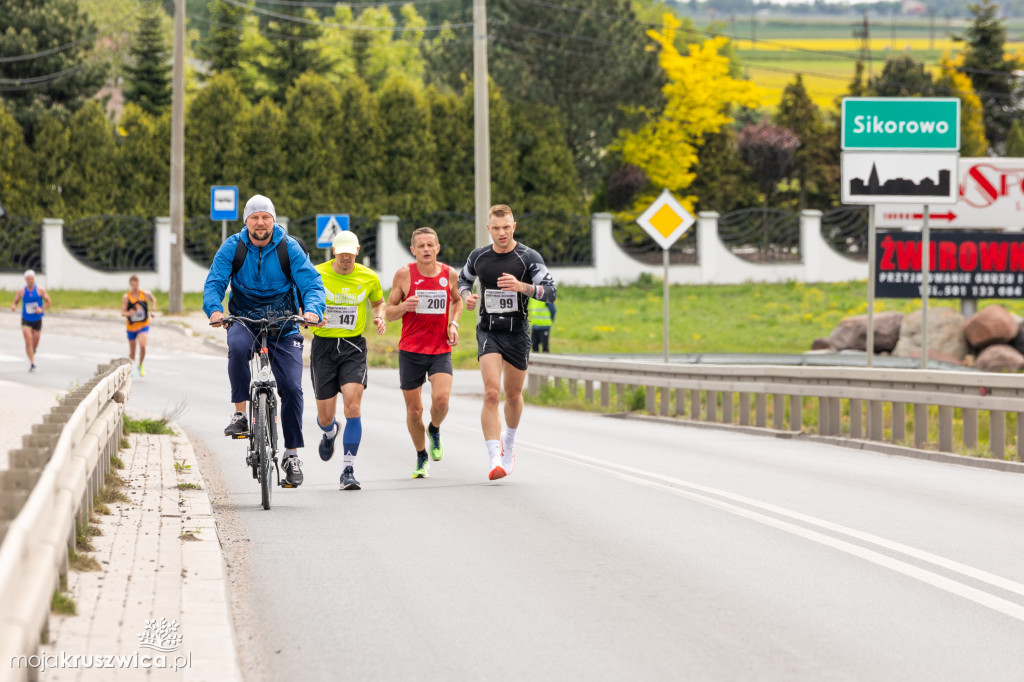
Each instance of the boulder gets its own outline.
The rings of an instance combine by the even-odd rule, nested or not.
[[[823,350],[833,352],[837,349],[835,347],[828,338],[820,338],[820,337],[812,341],[811,350],[818,351]]]
[[[963,361],[968,352],[968,345],[963,333],[964,316],[950,308],[929,308],[928,323],[928,336],[929,350]],[[893,356],[906,357],[920,357],[922,344],[921,339],[921,311],[916,311],[903,316],[898,341],[893,351]],[[929,358],[936,357],[929,351]]]
[[[970,317],[964,325],[963,331],[967,341],[973,348],[981,349],[994,344],[1007,344],[1015,339],[1020,329],[1020,324],[1009,311],[999,305],[989,305]]]
[[[858,315],[841,320],[839,324],[831,333],[828,340],[832,346],[838,350],[858,350],[865,351],[867,347],[867,315]],[[875,353],[892,351],[898,341],[903,313],[889,311],[876,313],[874,317],[874,349]]]
[[[1018,328],[1017,333],[1014,338],[1010,343],[1015,349],[1024,354],[1024,324],[1021,324]]]
[[[1008,344],[994,344],[987,347],[979,353],[975,363],[975,368],[983,371],[996,372],[1016,372],[1024,369],[1024,354]]]

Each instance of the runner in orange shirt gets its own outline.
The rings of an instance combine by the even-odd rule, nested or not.
[[[129,358],[131,362],[135,363],[136,345],[139,349],[138,372],[140,377],[145,376],[145,370],[143,366],[146,350],[150,320],[156,308],[156,300],[152,293],[139,287],[139,279],[135,274],[129,278],[130,290],[123,295],[121,313],[126,319],[126,326],[129,349]]]

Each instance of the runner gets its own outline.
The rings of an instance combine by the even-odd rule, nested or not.
[[[430,442],[430,458],[440,462],[444,453],[439,428],[448,411],[452,379],[451,348],[458,343],[458,321],[464,305],[457,288],[458,271],[437,261],[440,245],[436,232],[431,227],[421,227],[413,231],[410,249],[416,261],[400,268],[395,274],[386,312],[387,321],[403,320],[399,349],[400,388],[403,392],[407,413],[407,427],[418,454],[413,478],[428,478],[427,435]],[[422,386],[428,377],[431,385],[430,423],[425,430],[422,420]]]
[[[339,428],[337,421],[337,395],[341,392],[346,422],[343,435],[343,470],[340,480],[341,490],[359,490],[361,486],[354,476],[354,464],[361,440],[361,401],[367,382],[367,348],[363,333],[366,325],[367,303],[373,308],[374,324],[378,335],[384,335],[386,327],[385,303],[379,278],[373,270],[355,262],[360,246],[357,236],[351,231],[343,231],[336,236],[331,244],[336,258],[315,267],[322,277],[327,304],[322,326],[313,329],[310,366],[318,413],[317,422],[324,434],[318,452],[323,461],[329,461],[333,455]]]
[[[556,298],[556,286],[542,258],[537,252],[514,240],[515,222],[511,208],[506,205],[494,205],[489,212],[487,227],[493,245],[474,249],[460,273],[458,286],[467,310],[474,310],[481,295],[483,302],[476,333],[480,366],[485,391],[481,423],[489,458],[489,480],[496,480],[511,474],[515,465],[515,439],[523,408],[522,389],[525,382],[531,343],[527,314],[529,298],[553,303]],[[505,394],[504,412],[506,428],[502,430],[498,408],[502,387]],[[480,294],[471,293],[477,278],[480,282]]]
[[[30,362],[29,372],[35,372],[37,368],[35,361],[35,353],[38,347],[41,335],[42,317],[51,305],[51,300],[46,290],[42,287],[35,284],[36,273],[31,268],[24,273],[26,286],[17,292],[10,310],[15,311],[19,302],[22,302],[22,329],[25,345],[25,350]]]
[[[129,280],[130,290],[123,295],[121,313],[126,319],[126,325],[129,348],[129,359],[134,364],[137,344],[139,349],[138,373],[140,377],[146,376],[143,364],[146,352],[150,319],[156,308],[156,299],[150,291],[139,288],[139,279],[136,275],[132,275]],[[152,301],[152,310],[148,305]]]

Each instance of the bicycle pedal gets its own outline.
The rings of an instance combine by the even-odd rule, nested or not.
[[[248,439],[248,434],[234,434],[229,437],[232,439]]]

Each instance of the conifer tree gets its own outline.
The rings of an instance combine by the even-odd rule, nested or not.
[[[343,203],[342,210],[355,215],[376,216],[391,212],[383,182],[386,161],[385,148],[388,143],[388,133],[380,112],[378,99],[362,79],[353,75],[343,81],[341,89],[341,121],[338,144],[339,165],[336,169],[341,183],[339,198]]]
[[[208,76],[225,73],[236,76],[243,61],[243,33],[248,12],[246,8],[220,0],[211,0],[208,5],[210,20],[209,30],[205,38],[196,45],[196,55],[209,63]]]
[[[430,110],[420,86],[401,76],[392,76],[384,85],[378,96],[381,117],[384,122],[388,141],[384,153],[386,172],[383,186],[388,198],[389,210],[404,219],[417,219],[436,210],[440,204],[441,189],[434,163],[436,151],[430,131]]]
[[[341,180],[339,170],[343,163],[357,163],[358,159],[343,159],[340,154],[338,140],[343,123],[341,117],[341,101],[338,91],[321,75],[307,72],[298,78],[293,87],[289,88],[283,109],[288,124],[284,141],[287,155],[281,169],[287,180],[288,189],[281,199],[279,211],[296,218],[318,213],[346,212],[343,207],[334,205],[341,200]]]
[[[775,123],[794,132],[801,141],[794,159],[795,166],[794,177],[798,183],[798,193],[797,208],[801,210],[808,206],[809,195],[818,195],[822,187],[833,184],[839,180],[838,158],[833,157],[826,140],[827,132],[825,122],[820,111],[810,98],[803,83],[801,74],[797,74],[793,83],[787,84],[775,118]],[[819,205],[814,208],[829,208]]]
[[[333,66],[332,61],[323,54],[318,42],[323,33],[323,25],[317,13],[310,7],[296,8],[296,12],[287,19],[276,19],[269,22],[269,53],[265,61],[260,63],[261,69],[274,88],[273,98],[282,103],[288,90],[306,71],[321,74],[328,72]],[[288,14],[286,10],[279,14]]]
[[[172,97],[171,84],[171,51],[163,28],[166,16],[159,4],[149,4],[144,6],[137,33],[130,49],[131,61],[124,67],[125,73],[124,97],[126,102],[134,103],[151,115],[158,116],[170,106]]]
[[[86,104],[72,116],[69,126],[70,137],[66,155],[63,159],[66,165],[63,181],[63,196],[67,212],[62,217],[69,219],[112,213],[115,209],[120,188],[121,175],[117,165],[115,145],[112,126],[100,104],[94,101]]]
[[[1024,124],[1019,118],[1012,123],[1007,136],[1005,152],[1005,156],[1015,158],[1019,158],[1024,157]]]
[[[64,198],[64,184],[67,172],[66,163],[70,141],[70,133],[61,116],[55,110],[44,113],[35,125],[36,135],[32,147],[32,166],[35,171],[33,180],[38,192],[33,203],[34,209],[27,217],[38,219],[45,217],[64,217],[66,213]]]
[[[242,154],[241,135],[250,107],[241,90],[230,74],[222,73],[213,77],[206,86],[198,91],[189,104],[186,120],[186,132],[187,166],[194,174],[186,190],[187,202],[191,208],[190,215],[209,214],[201,208],[208,204],[210,187],[214,185],[237,185],[239,169],[248,161]]]
[[[968,5],[972,20],[962,39],[965,43],[961,70],[970,78],[983,107],[985,124],[985,135],[991,145],[997,149],[1001,148],[1012,122],[1021,116],[1020,98],[1016,96],[1018,88],[1014,71],[1021,67],[1015,59],[1008,59],[1005,52],[1006,30],[1003,20],[998,17],[999,5],[989,0],[980,2]]]
[[[15,119],[0,102],[0,201],[7,215],[27,216],[31,210],[33,189],[30,178],[32,171],[28,147],[25,142],[23,132]]]
[[[118,196],[117,213],[147,218],[167,215],[170,172],[167,156],[170,142],[170,112],[156,118],[142,110],[139,106],[130,103],[125,106],[118,122],[116,164],[120,174],[121,191]]]
[[[103,87],[108,67],[93,58],[95,25],[80,11],[76,0],[0,0],[0,59],[0,78],[15,82],[0,94],[6,102],[9,111],[21,124],[31,145],[35,135],[35,125],[45,111],[56,108],[74,111]]]

